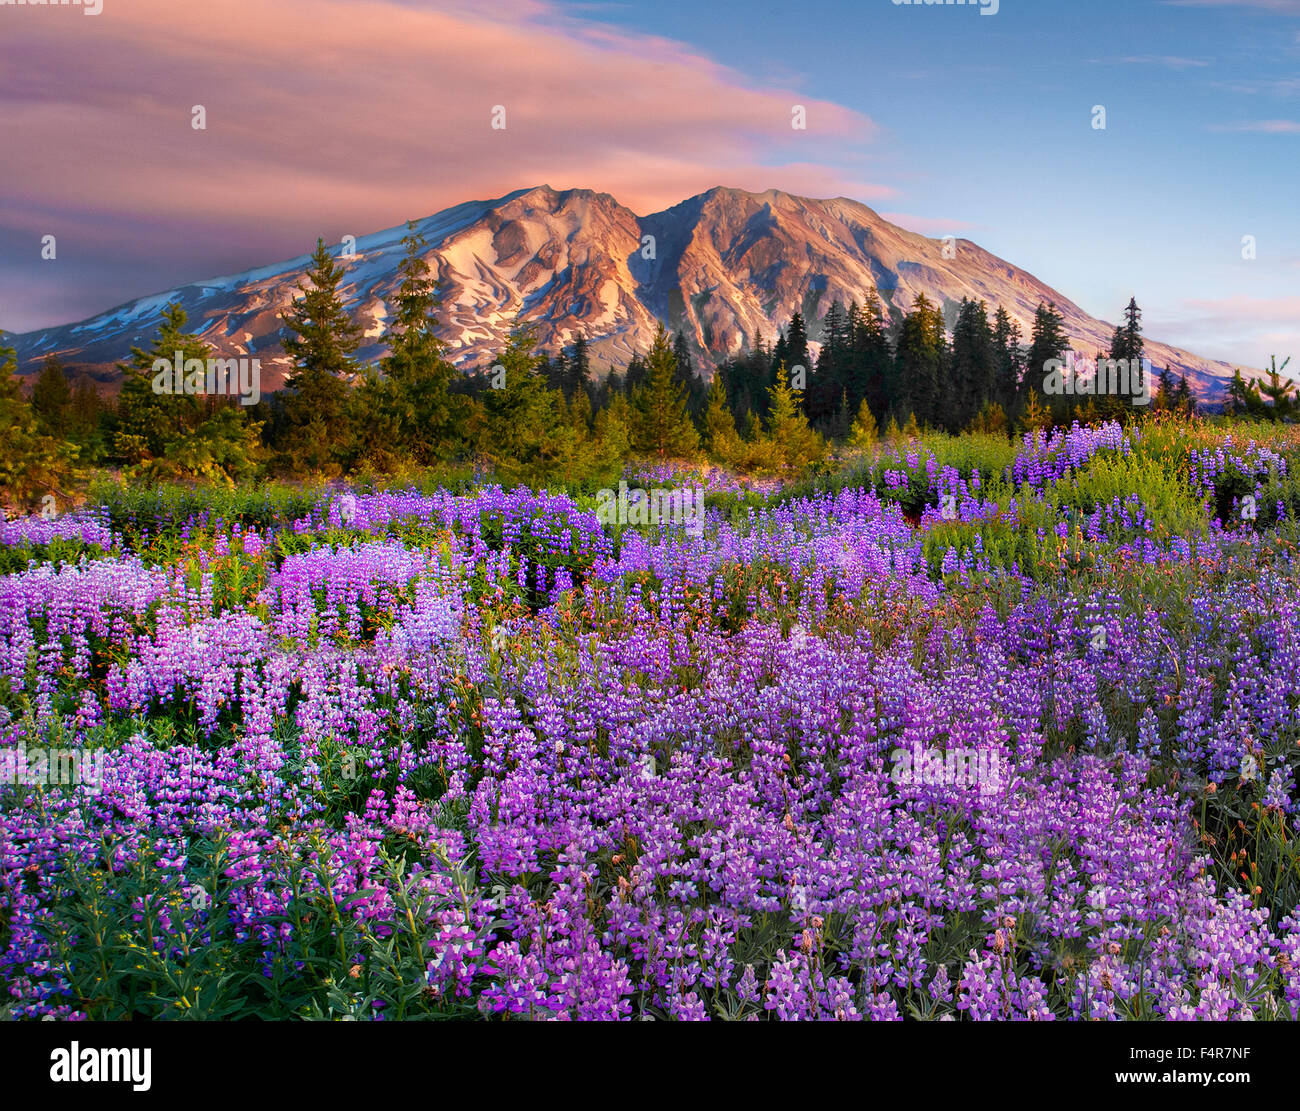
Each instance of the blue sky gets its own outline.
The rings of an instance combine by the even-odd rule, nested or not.
[[[580,15],[685,41],[765,84],[793,87],[866,114],[884,130],[874,142],[852,151],[828,143],[821,160],[897,190],[897,196],[868,203],[931,235],[962,234],[1053,285],[1093,314],[1113,321],[1132,294],[1145,308],[1148,332],[1210,356],[1255,365],[1300,348],[1300,2],[1170,4],[1147,0],[1000,0],[996,16],[968,7],[896,6],[886,0],[840,0],[791,4],[665,1],[653,4],[580,4],[569,9]],[[1107,108],[1106,131],[1091,126],[1095,105]],[[1242,259],[1244,235],[1256,239],[1256,259]]]
[[[1136,294],[1149,335],[1204,355],[1256,367],[1300,349],[1300,0],[999,0],[998,10],[863,0],[785,4],[728,0],[609,3],[548,0],[236,0],[177,6],[174,0],[108,0],[94,19],[74,7],[0,7],[0,151],[0,328],[19,332],[83,319],[140,296],[297,257],[316,243],[379,231],[460,203],[541,184],[604,190],[643,215],[716,185],[858,199],[905,226],[932,236],[963,235],[1046,281],[1095,316],[1113,321]],[[509,130],[489,128],[489,109],[509,105]],[[792,104],[807,105],[808,129],[790,129]],[[206,129],[191,128],[193,105],[206,106]],[[57,260],[41,258],[47,235],[57,237]],[[1106,107],[1107,129],[1093,129],[1095,105]],[[1244,236],[1254,236],[1257,258],[1243,259]]]

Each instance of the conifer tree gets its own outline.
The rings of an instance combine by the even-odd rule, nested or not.
[[[591,372],[587,341],[584,335],[580,332],[574,342],[573,350],[564,369],[563,382],[566,396],[572,399],[580,392],[586,393],[590,382]]]
[[[811,360],[807,343],[807,333],[806,326],[802,313],[796,311],[793,315],[784,335],[785,342],[784,359],[787,370],[801,365],[807,372],[811,367]]]
[[[45,359],[42,370],[33,388],[31,400],[32,409],[45,433],[57,439],[67,438],[72,424],[72,391],[61,363],[57,356],[51,354]]]
[[[1025,385],[1029,398],[1038,398],[1034,420],[1040,422],[1047,408],[1043,401],[1043,382],[1048,373],[1046,366],[1050,361],[1063,359],[1069,346],[1069,341],[1064,329],[1064,320],[1053,303],[1040,303],[1035,314],[1029,350],[1026,356]]]
[[[673,341],[673,354],[676,378],[678,382],[689,390],[696,379],[693,362],[685,335],[682,330],[678,330]]]
[[[1269,414],[1271,420],[1282,420],[1290,414],[1295,404],[1295,399],[1292,392],[1295,385],[1294,381],[1281,379],[1281,375],[1290,361],[1289,356],[1279,368],[1276,361],[1276,356],[1272,356],[1268,380],[1260,385],[1259,392],[1270,403]]]
[[[1166,365],[1161,370],[1158,376],[1158,386],[1153,402],[1153,406],[1156,411],[1167,411],[1174,407],[1174,386],[1169,369]]]
[[[92,450],[83,452],[83,457],[98,457],[102,449],[100,430],[100,420],[103,407],[98,392],[89,377],[81,376],[73,389],[70,411],[70,426],[74,440]]]
[[[639,353],[634,353],[629,361],[623,378],[625,392],[631,397],[645,382],[647,375],[647,367],[645,361]]]
[[[129,465],[145,464],[166,457],[168,450],[196,428],[202,420],[206,406],[200,396],[175,392],[176,381],[169,376],[165,383],[172,392],[155,390],[155,360],[173,364],[179,355],[182,365],[192,359],[205,363],[211,355],[210,347],[195,334],[185,331],[188,315],[178,302],[164,308],[158,332],[149,350],[132,346],[130,365],[118,365],[124,379],[117,403],[117,426],[113,445],[115,454]]]
[[[860,405],[857,415],[850,431],[848,446],[855,450],[867,450],[875,444],[878,438],[878,430],[876,420],[868,403],[864,399]]]
[[[1014,413],[1021,391],[1025,368],[1024,358],[1021,351],[1021,333],[1019,324],[1000,305],[995,315],[993,334],[994,355],[996,364],[996,396],[1004,411],[1009,414]]]
[[[866,399],[878,421],[883,419],[900,401],[895,374],[894,357],[886,332],[882,307],[874,292],[855,316],[852,332],[851,369],[846,381],[846,395],[850,409],[856,412],[862,401]]]
[[[769,410],[765,439],[773,447],[776,460],[788,467],[800,467],[824,457],[825,446],[820,436],[810,428],[795,399],[795,394],[785,382],[784,368],[778,367],[777,381],[769,390]]]
[[[1031,388],[1028,392],[1027,401],[1019,423],[1022,432],[1031,432],[1051,428],[1053,421],[1051,411],[1043,401],[1039,390]]]
[[[1238,368],[1234,372],[1227,389],[1227,411],[1233,415],[1242,415],[1247,412],[1249,389]]]
[[[351,377],[359,370],[353,357],[360,344],[363,330],[346,314],[339,288],[347,270],[333,259],[321,238],[298,288],[302,295],[282,315],[283,323],[293,334],[286,337],[283,346],[295,365],[286,381],[289,393],[284,401],[285,428],[280,447],[292,468],[335,474],[350,444],[348,401]]]
[[[699,449],[699,437],[686,409],[685,390],[675,379],[676,364],[665,328],[660,324],[645,360],[647,378],[634,397],[636,416],[633,426],[633,446],[637,452],[662,459],[690,457]]]
[[[397,271],[401,279],[394,298],[396,309],[388,330],[389,354],[381,363],[386,388],[380,390],[379,407],[395,428],[396,446],[418,465],[429,465],[454,455],[467,412],[463,399],[449,392],[456,371],[444,355],[444,348],[436,333],[438,301],[435,282],[426,259],[428,246],[415,221],[408,221],[408,233],[402,241],[406,251]],[[361,428],[374,419],[372,410],[358,414]]]
[[[525,328],[517,328],[495,362],[505,371],[503,388],[489,388],[483,395],[483,424],[479,438],[480,451],[505,484],[525,484],[537,488],[571,474],[576,437],[563,405],[563,394],[548,387],[540,369],[544,359],[535,353],[535,337]]]
[[[735,461],[739,444],[739,437],[732,412],[728,403],[725,383],[722,371],[717,371],[708,395],[708,403],[704,417],[704,441],[707,452],[714,461],[727,465]]]
[[[611,394],[606,405],[597,413],[594,422],[594,430],[602,455],[620,465],[630,451],[633,414],[629,400],[624,392],[618,391]]]
[[[997,378],[997,358],[993,332],[987,317],[987,305],[963,297],[953,332],[951,377],[953,382],[956,405],[945,424],[952,433],[965,427],[985,403],[995,397]]]
[[[1111,359],[1122,359],[1140,363],[1144,354],[1144,342],[1142,336],[1141,319],[1142,315],[1134,297],[1124,311],[1124,323],[1117,327],[1112,340],[1110,354]]]
[[[904,317],[896,350],[897,373],[905,403],[914,418],[923,423],[932,425],[944,418],[941,413],[943,385],[947,356],[945,332],[941,313],[924,294],[919,294],[910,312]]]
[[[24,398],[20,381],[16,377],[17,363],[15,350],[0,343],[0,505],[11,510],[33,509],[45,496],[53,496],[58,504],[65,503],[77,451],[75,447],[43,433],[28,401]]]

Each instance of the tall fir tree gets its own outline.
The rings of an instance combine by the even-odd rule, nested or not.
[[[52,497],[59,506],[67,504],[77,451],[74,446],[44,433],[23,392],[21,384],[16,375],[17,365],[15,349],[5,346],[0,332],[0,506],[15,511],[33,509],[47,497]]]
[[[934,425],[947,422],[946,415],[941,412],[944,393],[944,376],[947,370],[947,345],[942,315],[924,294],[918,294],[911,310],[904,317],[896,349],[895,361],[904,405],[919,424]]]
[[[995,400],[997,391],[997,353],[985,303],[963,298],[953,330],[951,376],[956,409],[945,423],[951,433],[966,427],[987,402]]]
[[[739,444],[739,438],[734,418],[728,400],[724,374],[720,370],[715,373],[709,393],[707,406],[704,416],[704,447],[714,461],[729,466],[735,461]]]
[[[458,447],[467,409],[463,398],[451,393],[450,386],[455,374],[437,334],[437,289],[427,259],[428,244],[415,221],[409,221],[407,235],[403,238],[404,256],[397,270],[401,280],[394,296],[395,310],[388,329],[389,354],[381,361],[383,377],[377,391],[377,406],[366,405],[358,415],[357,428],[377,430],[386,425],[391,427],[395,446],[412,462],[426,466],[451,457]]]
[[[42,370],[33,388],[31,400],[32,409],[39,421],[44,432],[57,439],[67,438],[71,430],[73,420],[72,405],[73,399],[72,390],[61,362],[56,355],[51,354],[45,359]]]
[[[785,341],[784,359],[787,370],[792,371],[797,367],[803,367],[806,373],[811,370],[811,358],[809,353],[807,329],[802,313],[797,311],[793,315],[784,335]]]
[[[185,330],[189,315],[178,302],[164,307],[158,331],[149,351],[133,345],[130,365],[118,365],[124,379],[117,401],[117,418],[113,449],[118,458],[131,467],[165,458],[170,448],[199,426],[206,407],[198,396],[175,391],[176,384],[171,371],[156,376],[153,368],[156,361],[173,364],[179,356],[182,366],[191,359],[205,363],[211,355],[211,348],[195,334]]]
[[[860,404],[858,412],[849,433],[848,446],[853,450],[864,451],[870,449],[877,441],[879,437],[878,426],[869,403],[864,399]]]
[[[647,378],[634,397],[636,416],[633,426],[633,447],[637,452],[662,459],[694,456],[699,446],[699,437],[687,409],[685,388],[676,380],[676,363],[666,330],[661,322],[645,360]]]
[[[996,367],[996,397],[1003,410],[1009,417],[1013,417],[1020,397],[1024,378],[1025,367],[1020,326],[1002,306],[996,310],[993,328],[993,342]]]
[[[563,375],[563,386],[566,396],[572,400],[579,392],[586,393],[590,384],[591,374],[590,359],[587,341],[583,333],[579,332],[576,338]]]
[[[541,371],[542,357],[535,353],[536,339],[525,327],[513,331],[505,349],[494,362],[505,376],[500,388],[488,388],[483,395],[483,422],[479,438],[479,451],[507,484],[523,483],[538,488],[572,473],[573,455],[577,439],[561,393],[548,387]]]
[[[1069,340],[1064,327],[1064,320],[1054,303],[1040,303],[1036,311],[1028,350],[1025,360],[1025,390],[1029,397],[1037,399],[1036,409],[1050,410],[1044,389],[1044,381],[1048,374],[1046,367],[1050,361],[1063,359],[1069,347]],[[1041,419],[1036,410],[1032,419],[1037,422]],[[1042,427],[1036,422],[1034,427]]]
[[[694,383],[696,378],[693,361],[687,340],[683,331],[679,329],[674,337],[673,350],[675,373],[678,382],[689,390]]]
[[[851,370],[846,385],[846,394],[850,409],[856,411],[865,399],[878,422],[886,419],[888,414],[896,408],[900,400],[895,372],[894,355],[887,335],[881,303],[873,292],[867,299],[861,310],[855,315],[852,332]]]
[[[278,448],[294,470],[336,474],[351,445],[348,404],[351,379],[359,370],[354,358],[362,337],[362,329],[348,315],[339,289],[347,269],[337,264],[320,238],[299,288],[301,294],[282,315],[283,325],[293,333],[285,338],[283,346],[295,365],[286,382],[289,391],[284,401],[284,425]]]
[[[773,450],[774,461],[788,468],[799,468],[823,457],[826,451],[822,439],[809,425],[797,403],[795,393],[787,384],[784,368],[778,367],[776,383],[771,387],[765,438]]]
[[[1132,297],[1124,312],[1124,322],[1116,328],[1111,344],[1110,355],[1111,359],[1123,359],[1132,362],[1140,362],[1144,354],[1144,346],[1141,323],[1142,312]]]

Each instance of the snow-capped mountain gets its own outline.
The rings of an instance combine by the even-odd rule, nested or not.
[[[951,243],[905,231],[854,200],[812,200],[772,190],[757,194],[719,187],[642,218],[606,194],[539,186],[494,200],[463,203],[419,222],[441,295],[442,333],[453,361],[466,367],[484,363],[500,348],[515,319],[532,323],[543,351],[570,344],[580,331],[588,337],[598,373],[647,347],[659,319],[682,331],[707,360],[738,354],[762,337],[769,344],[795,311],[802,311],[815,341],[818,322],[834,300],[861,302],[875,290],[891,315],[906,311],[921,292],[944,307],[950,325],[962,296],[1006,307],[1027,332],[1039,302],[1055,301],[1076,350],[1088,355],[1108,348],[1114,325],[1092,318],[1057,291],[964,238]],[[280,313],[294,298],[308,261],[307,254],[287,262],[197,283],[134,301],[79,323],[6,337],[18,350],[21,373],[34,374],[50,352],[110,387],[121,378],[116,366],[135,344],[148,347],[166,305],[179,301],[189,314],[189,324],[222,356],[256,355],[262,362],[264,388],[277,389],[289,367],[281,346]],[[357,239],[343,287],[349,309],[366,331],[360,358],[370,362],[385,353],[384,331],[402,252],[404,225]],[[1154,364],[1186,375],[1199,397],[1216,400],[1234,368],[1149,339],[1146,352]]]

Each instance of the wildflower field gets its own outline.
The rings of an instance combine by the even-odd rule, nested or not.
[[[628,479],[706,486],[704,529],[601,523],[590,496],[471,485],[449,489],[104,490],[77,514],[0,525],[0,751],[94,754],[94,782],[33,784],[12,773],[0,793],[0,1016],[77,1018],[996,1019],[1300,1018],[1300,858],[1294,827],[1300,748],[1300,438],[1291,426],[1151,421],[1028,435],[902,438],[786,483],[749,484],[662,467]]]

